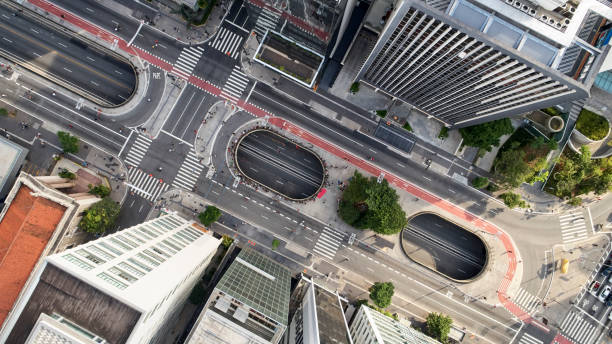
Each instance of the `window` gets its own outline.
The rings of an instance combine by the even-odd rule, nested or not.
[[[88,252],[83,249],[81,249],[74,252],[79,255],[96,264],[97,265],[105,263],[106,261]]]
[[[88,271],[94,268],[95,267],[87,263],[75,256],[71,254],[67,254],[62,257],[65,259],[82,268],[83,269]]]
[[[117,235],[115,238],[128,245],[134,248],[138,247],[138,244],[122,235]]]
[[[187,245],[191,242],[190,241],[186,239],[182,236],[178,235],[178,233],[173,234],[173,236],[176,240],[177,240],[183,243],[183,245]]]
[[[134,240],[142,244],[146,242],[145,241],[137,236],[131,233],[126,232],[122,233]]]
[[[145,273],[128,264],[124,262],[119,263],[119,267],[127,271],[128,272],[133,274],[139,277],[141,277],[145,275]]]
[[[98,245],[112,252],[117,255],[120,255],[124,253],[110,245],[105,242],[99,242]]]
[[[107,260],[110,260],[115,258],[116,257],[103,250],[94,245],[91,245],[87,247],[87,250],[91,252],[100,256],[101,256]]]
[[[145,231],[141,228],[137,228],[135,231],[139,233],[140,235],[144,236],[147,240],[151,240],[153,237],[153,236]]]
[[[160,263],[156,260],[153,259],[146,255],[142,253],[137,254],[137,258],[138,257],[144,261],[145,261],[150,264],[154,266],[159,266]]]
[[[165,261],[165,259],[156,254],[149,250],[144,250],[143,253],[148,256],[155,260],[159,261],[161,263]]]
[[[137,260],[133,258],[129,258],[128,261],[138,267],[148,272],[149,272],[153,269],[143,264]]]
[[[185,244],[173,238],[169,237],[163,241],[170,245],[178,251],[185,247]]]
[[[108,271],[113,274],[130,283],[137,281],[137,278],[136,278],[129,274],[115,267],[113,267],[108,270]]]
[[[117,239],[118,238],[111,237],[109,240],[114,244],[128,251],[132,250],[132,247],[125,243]]]
[[[173,254],[174,254],[178,251],[177,250],[169,246],[167,240],[164,240],[160,243],[158,243],[159,246],[165,250],[171,252]]]
[[[103,272],[103,273],[96,275],[110,284],[113,285],[118,288],[123,290],[123,289],[127,288],[128,285]]]

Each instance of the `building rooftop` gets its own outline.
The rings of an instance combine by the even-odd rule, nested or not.
[[[7,139],[0,137],[0,202],[5,197],[12,185],[13,181],[16,177],[21,166],[28,152],[26,148],[22,147]]]
[[[45,198],[35,196],[30,188],[22,184],[13,200],[6,205],[6,212],[0,221],[0,291],[0,324],[4,322],[19,294],[46,248],[55,230],[65,213],[66,207]]]
[[[315,284],[314,286],[316,305],[316,312],[320,343],[328,343],[349,344],[349,338],[350,336],[338,295],[327,290]]]
[[[230,266],[217,285],[216,288],[277,322],[286,326],[288,321],[288,309],[291,279],[290,273],[285,267],[254,251],[245,249],[240,252],[238,256]]]
[[[49,263],[60,268],[68,273],[137,310],[145,312],[154,309],[193,268],[193,261],[199,257],[206,256],[217,249],[220,244],[220,240],[207,233],[206,229],[175,214],[169,214],[132,227],[126,230],[111,234],[85,244],[48,257]],[[151,289],[151,285],[159,286]]]
[[[365,312],[365,313],[376,336],[377,341],[381,344],[384,343],[393,344],[397,343],[408,344],[437,344],[441,343],[436,340],[377,311],[372,309],[366,305],[362,305],[359,310]]]

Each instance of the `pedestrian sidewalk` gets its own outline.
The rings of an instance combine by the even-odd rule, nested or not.
[[[227,101],[218,101],[210,107],[198,129],[196,139],[194,143],[194,149],[198,157],[204,160],[204,164],[210,167],[212,163],[212,152],[216,138],[223,125],[232,114],[236,112],[236,108]]]
[[[166,77],[164,90],[161,99],[155,100],[148,98],[143,101],[158,101],[157,105],[154,111],[147,119],[147,121],[137,128],[152,139],[157,137],[171,114],[176,104],[187,84],[185,80],[181,78],[177,78],[174,80]]]

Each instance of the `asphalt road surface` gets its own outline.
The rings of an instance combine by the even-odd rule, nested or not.
[[[0,7],[0,54],[30,70],[59,84],[98,104],[106,106],[118,106],[130,98],[135,89],[136,83],[136,77],[134,69],[128,61],[90,42],[86,42],[75,34],[27,10],[20,12],[1,2]]]
[[[275,133],[265,130],[255,130],[245,135],[239,143],[236,152],[236,160],[238,169],[250,179],[292,199],[303,199],[313,196],[321,188],[324,178],[324,169],[318,157],[312,152]]]
[[[402,231],[402,241],[406,240],[426,250],[435,260],[435,270],[456,280],[467,280],[475,277],[484,269],[487,258],[487,251],[483,242],[477,236],[455,224],[446,220],[439,216],[431,213],[422,213],[410,219],[407,228]]]

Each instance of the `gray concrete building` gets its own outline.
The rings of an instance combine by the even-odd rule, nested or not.
[[[528,2],[512,0],[403,0],[393,3],[386,0],[380,0],[382,4],[373,3],[364,27],[378,34],[378,40],[366,59],[355,79],[410,105],[450,127],[463,127],[515,115],[565,102],[587,97],[595,76],[609,49],[599,49],[586,39],[606,19],[612,19],[612,8],[594,0],[585,0],[576,5],[565,3],[551,11],[551,1],[544,2],[545,7]]]

